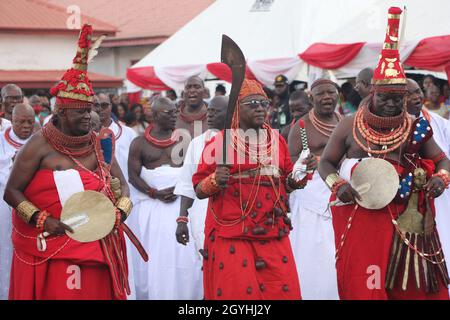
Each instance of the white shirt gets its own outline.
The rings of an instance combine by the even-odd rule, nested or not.
[[[11,122],[8,120],[4,118],[1,118],[0,127],[0,132],[2,132],[4,131],[8,128],[12,126]]]
[[[207,140],[208,141],[218,133],[214,130],[207,130],[207,131],[193,139],[189,144],[179,178],[174,191],[174,194],[184,196],[195,200],[196,196],[195,191],[193,187],[192,178],[196,171],[201,158],[202,153]]]
[[[126,126],[119,124],[114,121],[112,121],[109,128],[114,134],[116,138],[115,147],[115,156],[118,163],[127,182],[128,180],[128,162],[129,150],[131,143],[137,136],[136,132],[132,129]]]

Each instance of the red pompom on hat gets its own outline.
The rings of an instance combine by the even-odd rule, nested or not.
[[[385,40],[378,65],[374,71],[374,75],[372,79],[372,84],[376,86],[390,86],[395,85],[406,86],[406,77],[401,63],[398,49],[399,37],[399,32],[400,18],[402,11],[399,7],[391,7],[388,12],[388,23]]]
[[[90,80],[88,79],[87,72],[89,51],[91,47],[92,34],[93,34],[92,26],[85,24],[81,29],[78,42],[78,46],[75,58],[73,60],[72,68],[66,71],[61,80],[58,84],[50,89],[51,95],[56,97],[56,105],[60,108],[67,109],[72,108],[83,108],[93,103],[94,92]]]

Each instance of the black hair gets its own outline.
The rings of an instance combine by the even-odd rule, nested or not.
[[[215,89],[216,92],[222,92],[224,96],[225,94],[226,96],[226,89],[224,85],[222,84],[218,84]]]

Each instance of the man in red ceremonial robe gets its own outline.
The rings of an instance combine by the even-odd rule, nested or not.
[[[289,177],[293,167],[286,143],[282,137],[265,122],[269,103],[267,96],[256,81],[244,80],[233,117],[230,143],[227,149],[228,166],[224,166],[222,161],[223,131],[217,135],[206,145],[197,171],[192,178],[198,199],[210,198],[205,225],[205,239],[203,255],[204,291],[206,299],[301,299],[299,283],[294,259],[289,239],[291,224],[287,214],[287,199],[286,185],[290,190],[304,186],[305,180],[298,182]]]
[[[444,156],[434,140],[430,123],[423,117],[413,121],[405,109],[407,98],[407,83],[398,52],[398,31],[401,8],[391,7],[388,16],[388,29],[380,60],[373,76],[371,93],[363,102],[356,114],[346,118],[339,124],[324,151],[319,166],[319,174],[333,192],[330,200],[340,199],[345,205],[331,206],[336,247],[336,263],[340,299],[449,299],[448,290],[449,279],[434,219],[434,198],[439,197],[450,182],[450,161]],[[392,164],[399,176],[400,183],[396,197],[385,207],[377,210],[364,208],[354,204],[355,200],[362,198],[349,182],[355,169],[368,158],[381,158]]]
[[[9,297],[13,299],[124,299],[128,290],[127,277],[126,253],[122,222],[131,209],[131,202],[127,197],[129,192],[127,184],[120,169],[114,159],[106,159],[95,134],[90,127],[90,115],[94,93],[87,75],[87,64],[92,34],[92,26],[84,25],[80,33],[77,54],[73,61],[73,67],[66,72],[61,81],[50,91],[56,98],[57,113],[53,118],[40,132],[36,133],[17,155],[4,196],[5,201],[14,208],[12,241],[14,246]],[[104,238],[98,241],[83,243],[68,237],[65,232],[74,230],[59,220],[63,204],[71,194],[85,190],[93,190],[105,194],[116,206],[116,223],[114,231]],[[112,175],[119,178],[121,182],[121,197],[116,199],[109,184]],[[44,233],[50,234],[46,239]]]

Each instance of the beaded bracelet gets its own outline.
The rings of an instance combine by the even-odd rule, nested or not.
[[[298,181],[295,180],[291,175],[290,177],[293,184],[291,185],[297,189],[303,189],[307,185],[308,179],[308,175],[307,175],[302,179]]]
[[[150,198],[155,199],[155,197],[156,189],[150,187],[148,191],[148,194]]]
[[[176,222],[178,223],[182,222],[180,223],[186,223],[186,225],[189,221],[189,218],[186,216],[179,216],[178,218],[177,216]]]
[[[39,212],[37,217],[36,228],[42,231],[44,230],[44,228],[45,222],[49,215],[51,215],[46,211],[44,210]]]
[[[447,170],[443,169],[442,169],[432,175],[432,177],[440,177],[444,182],[446,188],[447,190],[450,184],[450,174]]]
[[[221,189],[218,184],[215,177],[215,173],[213,173],[210,175],[202,181],[201,180],[200,187],[199,185],[201,191],[206,195],[212,195],[220,191]]]
[[[333,195],[337,195],[337,193],[340,187],[348,183],[346,180],[343,179],[334,183],[331,189],[331,191]]]
[[[439,163],[439,162],[445,158],[446,158],[446,154],[443,152],[440,153],[436,156],[431,159],[435,164]]]

